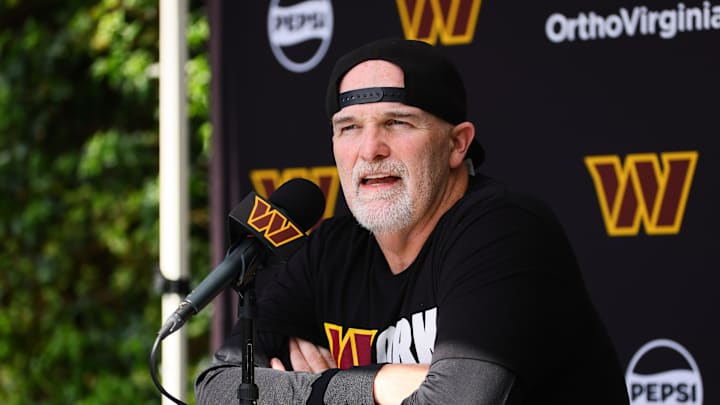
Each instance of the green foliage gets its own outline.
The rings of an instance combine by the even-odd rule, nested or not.
[[[161,320],[159,296],[152,288],[158,260],[158,82],[156,77],[158,57],[158,12],[156,0],[0,0],[0,206],[0,404],[71,404],[158,403],[160,396],[149,377],[147,358]],[[210,33],[201,3],[191,2],[188,37],[192,55],[187,67],[191,144],[191,267],[194,278],[205,276],[209,262],[207,243],[207,162],[210,128],[208,121],[209,68],[205,48]],[[189,330],[191,353],[190,375],[207,354],[208,314],[195,318]]]

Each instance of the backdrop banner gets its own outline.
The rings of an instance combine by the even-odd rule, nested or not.
[[[330,125],[324,110],[325,88],[334,61],[348,50],[374,39],[391,36],[423,40],[440,48],[458,65],[467,85],[470,115],[487,155],[482,171],[518,189],[533,192],[548,202],[565,226],[578,255],[589,291],[608,327],[626,371],[628,390],[633,404],[720,404],[720,374],[720,339],[718,275],[720,184],[720,128],[720,1],[550,1],[514,2],[494,0],[389,0],[215,1],[209,6],[225,10],[210,20],[216,42],[213,71],[214,131],[220,142],[214,144],[231,157],[219,187],[237,191],[220,195],[230,208],[251,190],[266,197],[289,178],[304,177],[319,184],[328,201],[325,217],[346,211],[332,157]]]

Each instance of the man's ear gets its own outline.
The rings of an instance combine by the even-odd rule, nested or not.
[[[474,125],[470,122],[466,121],[457,125],[452,129],[452,133],[450,157],[450,167],[454,169],[463,164],[470,146],[473,141],[475,134],[475,130]]]

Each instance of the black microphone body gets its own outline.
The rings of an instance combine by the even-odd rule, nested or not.
[[[233,243],[226,257],[193,291],[189,293],[173,314],[165,322],[158,333],[162,340],[182,327],[186,321],[199,312],[221,292],[235,282],[241,285],[247,282],[254,274],[256,265],[264,260],[265,256],[271,253],[287,260],[304,242],[305,230],[309,230],[321,217],[325,203],[321,190],[313,183],[304,179],[293,179],[283,184],[271,197],[268,201],[251,192],[231,213],[230,218],[240,225],[245,237]],[[290,219],[289,214],[300,219],[296,222]],[[238,231],[237,227],[231,225],[231,232]],[[284,205],[279,207],[278,202]]]
[[[166,321],[159,333],[164,337],[168,336],[183,326],[185,322],[198,313],[222,291],[226,288],[243,273],[250,269],[249,264],[256,260],[258,255],[263,249],[263,245],[253,238],[248,238],[236,244],[225,258],[194,290],[190,292],[172,315]]]

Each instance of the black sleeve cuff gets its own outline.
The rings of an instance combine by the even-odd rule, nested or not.
[[[385,364],[373,364],[371,365],[355,367],[345,370],[333,369],[325,371],[318,380],[313,383],[311,394],[308,400],[307,404],[312,405],[330,403],[328,404],[340,403],[370,405],[375,404],[373,388],[374,386],[374,379],[378,371]]]
[[[334,369],[329,369],[323,372],[319,378],[312,383],[311,393],[307,401],[307,405],[324,405],[324,396],[331,379],[341,370],[336,368]]]

